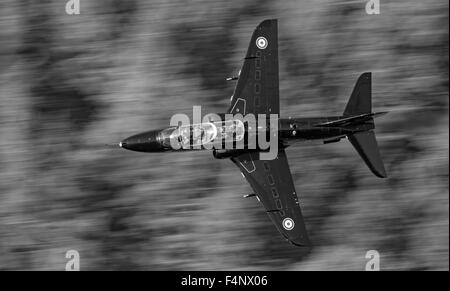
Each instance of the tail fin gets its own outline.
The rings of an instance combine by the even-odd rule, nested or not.
[[[361,115],[362,114],[371,113],[372,109],[371,106],[372,102],[371,73],[367,72],[361,75],[358,80],[354,88],[343,114],[345,116]]]
[[[377,176],[381,178],[386,178],[387,176],[382,159],[381,158],[378,147],[374,132],[372,131],[366,131],[364,132],[359,132],[348,136],[350,141],[361,157],[372,172]]]
[[[363,117],[363,121],[373,123],[373,117],[380,114],[372,114],[372,95],[371,72],[364,72],[358,79],[343,114],[344,119],[351,119],[357,121]],[[372,172],[377,176],[383,178],[387,177],[383,162],[380,155],[376,139],[375,134],[372,130],[368,130],[348,135],[350,141],[361,157]]]

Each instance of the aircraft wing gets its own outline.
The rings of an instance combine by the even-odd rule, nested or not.
[[[297,196],[284,149],[280,149],[277,158],[272,160],[259,160],[259,153],[255,152],[243,154],[237,157],[232,158],[232,161],[238,166],[245,177],[250,184],[258,199],[263,205],[270,218],[280,233],[288,240],[295,245],[302,246],[309,246],[310,244]]]
[[[239,113],[243,115],[250,113],[255,114],[279,114],[279,79],[278,54],[277,19],[266,20],[259,24],[253,33],[242,68],[241,69],[228,112],[235,114]]]

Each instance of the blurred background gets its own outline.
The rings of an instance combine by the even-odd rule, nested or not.
[[[0,270],[65,270],[67,250],[79,251],[83,270],[365,270],[367,250],[378,250],[381,270],[449,270],[449,2],[445,0],[381,1],[380,15],[366,15],[366,1],[289,0],[285,1],[191,1],[81,0],[81,14],[69,16],[65,11],[66,1],[54,0],[33,1],[1,0],[0,8]],[[256,200],[241,197],[253,191],[229,160],[215,160],[210,152],[160,154],[142,154],[104,146],[141,131],[167,126],[173,113],[192,114],[192,105],[202,105],[204,113],[226,111],[235,83],[224,80],[238,72],[254,28],[265,18],[279,18],[280,80],[281,115],[302,117],[341,114],[359,75],[366,71],[373,71],[373,111],[391,111],[377,121],[377,136],[389,179],[379,179],[373,176],[347,141],[322,146],[298,145],[288,148],[287,153],[313,247],[309,253],[284,241]]]

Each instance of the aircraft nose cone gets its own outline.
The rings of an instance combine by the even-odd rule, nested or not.
[[[158,135],[159,131],[148,131],[150,132],[139,133],[141,134],[134,135],[125,139],[119,143],[119,146],[125,149],[134,151],[145,152],[154,152],[163,150],[162,146],[158,139]]]

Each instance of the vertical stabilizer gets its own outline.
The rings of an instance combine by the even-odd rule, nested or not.
[[[372,96],[371,73],[367,72],[361,75],[358,79],[350,98],[344,111],[344,116],[350,116],[364,114],[372,112]]]

